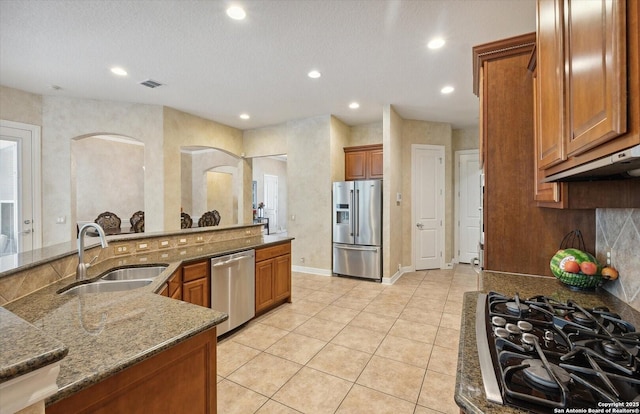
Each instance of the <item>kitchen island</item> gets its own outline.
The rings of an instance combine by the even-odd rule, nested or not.
[[[175,385],[171,393],[161,392],[167,408],[172,400],[191,401],[194,412],[215,412],[215,362],[216,326],[228,318],[225,313],[159,295],[173,273],[185,262],[213,257],[243,250],[262,247],[288,241],[292,238],[273,236],[256,236],[251,229],[238,228],[245,237],[208,237],[208,233],[188,233],[196,241],[179,247],[184,238],[183,233],[178,234],[175,248],[153,248],[162,245],[167,236],[159,235],[157,240],[144,239],[152,248],[126,255],[110,254],[125,245],[129,251],[140,246],[140,239],[111,240],[107,257],[88,269],[87,278],[92,281],[108,270],[120,267],[159,264],[167,265],[166,269],[147,286],[127,291],[92,294],[59,294],[65,289],[78,283],[71,275],[5,304],[3,311],[21,318],[31,328],[39,331],[43,341],[59,341],[62,349],[69,352],[60,362],[60,373],[58,377],[58,391],[46,400],[47,412],[89,390],[94,401],[102,400],[102,408],[115,394],[106,387],[100,395],[100,387],[122,374],[143,367],[146,371],[138,377],[155,381],[152,387]],[[43,266],[58,269],[61,265],[50,265],[49,260],[73,261],[73,252],[58,248],[52,258],[41,252],[34,252],[34,260],[22,260],[20,265],[0,275],[0,282],[27,272],[37,274]],[[164,366],[162,371],[175,370],[179,376],[181,368],[188,380],[196,376],[199,387],[204,406],[194,402],[192,389],[180,384],[179,377],[173,375],[158,382],[158,369],[165,361],[170,355],[172,363]],[[21,355],[23,360],[18,369],[8,370],[16,361],[3,361],[0,372],[7,372],[6,381],[28,373],[32,364],[43,357],[35,351],[30,357]],[[18,329],[3,333],[5,342],[16,349],[2,349],[14,352],[21,347],[25,332]],[[137,399],[149,407],[149,397],[138,390]],[[189,363],[193,367],[179,367],[187,358],[186,353],[194,356]],[[120,393],[136,393],[135,387],[129,387]],[[193,376],[195,366],[202,371]],[[219,236],[230,231],[221,229]],[[188,342],[194,345],[185,349]]]
[[[504,413],[511,414],[527,412],[522,410],[489,402],[486,398],[479,361],[475,326],[478,294],[493,291],[509,296],[513,296],[517,293],[522,297],[531,297],[537,295],[544,295],[562,302],[572,299],[586,307],[606,306],[636,327],[640,326],[640,313],[607,292],[601,289],[593,291],[576,291],[569,288],[554,278],[498,273],[484,271],[480,277],[480,292],[467,292],[464,296],[464,300],[461,327],[455,395],[455,400],[463,412],[476,414],[483,413]]]

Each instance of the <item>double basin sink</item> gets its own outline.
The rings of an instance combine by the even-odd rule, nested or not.
[[[57,293],[64,294],[73,294],[98,293],[124,291],[140,288],[148,285],[152,283],[155,277],[161,274],[167,267],[167,265],[156,265],[152,266],[139,266],[115,269],[108,272],[93,282],[77,285],[70,288],[65,288]]]

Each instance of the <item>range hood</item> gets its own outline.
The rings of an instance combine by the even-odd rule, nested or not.
[[[640,177],[640,144],[628,149],[616,153],[572,168],[552,175],[541,181],[545,182],[568,181],[585,181],[594,180],[617,179]]]

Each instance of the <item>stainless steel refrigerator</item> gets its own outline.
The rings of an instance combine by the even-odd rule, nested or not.
[[[333,182],[333,274],[351,276],[381,280],[382,276],[382,180],[365,180],[361,181]]]

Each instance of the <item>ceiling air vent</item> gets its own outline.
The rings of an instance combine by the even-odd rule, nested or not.
[[[142,85],[151,88],[155,88],[164,85],[156,81],[149,79],[141,82],[139,83]]]

